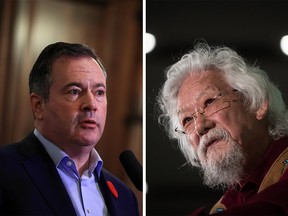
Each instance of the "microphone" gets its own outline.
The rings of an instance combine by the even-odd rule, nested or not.
[[[143,189],[143,185],[142,181],[143,175],[143,170],[142,166],[138,160],[136,158],[134,154],[131,150],[125,150],[120,154],[119,159],[127,174],[134,185],[139,191],[142,191]]]

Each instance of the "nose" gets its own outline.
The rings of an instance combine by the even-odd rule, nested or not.
[[[81,106],[81,111],[86,112],[92,111],[96,111],[97,109],[97,103],[93,93],[89,91],[83,96],[83,98]]]
[[[208,131],[214,127],[215,125],[214,121],[213,121],[205,116],[205,115],[198,113],[197,118],[193,121],[195,121],[195,131],[198,136],[202,136],[208,133]]]

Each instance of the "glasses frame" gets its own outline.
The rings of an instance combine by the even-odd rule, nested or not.
[[[220,111],[230,108],[231,104],[231,102],[235,102],[239,100],[231,99],[231,100],[223,98],[225,96],[229,95],[229,93],[233,92],[237,92],[239,91],[234,89],[231,91],[225,91],[219,92],[215,97],[211,98],[215,100],[213,101],[214,103],[216,99],[218,101],[220,101],[222,98],[223,102],[228,102],[228,105],[222,108],[215,111],[211,114],[207,116],[205,115],[206,109],[209,107],[200,108],[193,113],[192,112],[191,116],[196,116],[190,121],[196,121],[197,117],[196,115],[197,113],[206,116],[204,117],[209,117]],[[185,134],[183,135],[189,134],[195,131],[195,127],[191,132],[185,132],[185,130],[178,129],[180,128],[178,127],[177,127],[173,130],[176,132],[180,134]]]

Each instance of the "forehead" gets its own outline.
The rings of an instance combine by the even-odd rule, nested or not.
[[[66,80],[67,81],[73,79],[71,80],[80,79],[77,81],[81,81],[81,79],[93,79],[97,80],[106,81],[106,77],[105,77],[104,73],[99,65],[93,58],[89,57],[60,57],[53,62],[51,70],[51,77],[52,81],[62,80]]]
[[[220,91],[228,88],[228,85],[223,76],[221,72],[212,70],[210,70],[200,73],[197,73],[197,72],[188,76],[184,81],[181,86],[178,93],[178,108],[184,103],[188,101],[192,103],[196,102],[207,95],[218,93]]]

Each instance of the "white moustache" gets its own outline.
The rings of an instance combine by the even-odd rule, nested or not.
[[[202,137],[201,137],[199,145],[200,150],[205,150],[209,145],[217,140],[227,140],[231,137],[230,136],[228,132],[228,131],[222,128],[216,128],[209,130],[209,132]]]

